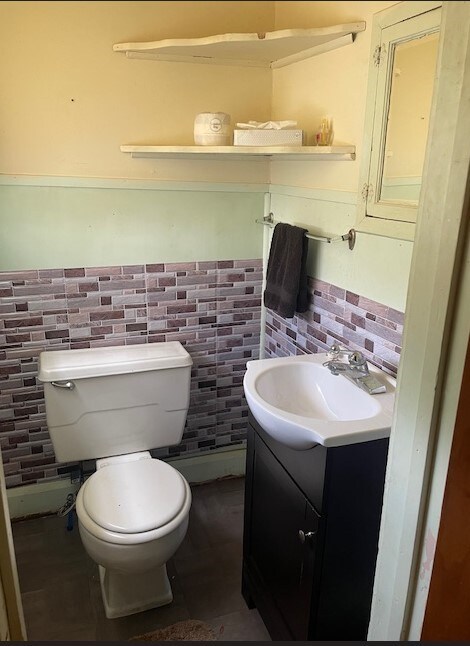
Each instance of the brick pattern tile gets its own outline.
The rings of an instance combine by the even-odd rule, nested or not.
[[[265,352],[268,357],[296,355],[326,351],[335,341],[352,349],[362,351],[368,360],[392,375],[396,376],[401,350],[404,314],[386,306],[322,281],[309,278],[309,310],[303,314],[296,315],[291,319],[284,319],[272,311],[267,309]]]
[[[247,360],[257,358],[259,353],[262,272],[262,260],[256,260],[176,263],[8,272],[0,272],[0,438],[8,487],[68,476],[72,465],[57,464],[47,430],[42,386],[37,380],[37,359],[41,350],[90,348],[102,346],[160,342],[178,340],[186,347],[193,360],[190,405],[186,427],[181,445],[156,451],[154,455],[161,457],[198,452],[243,442],[245,438],[247,407],[243,394],[242,380]]]

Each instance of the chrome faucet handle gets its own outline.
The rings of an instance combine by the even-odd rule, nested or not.
[[[366,361],[366,360],[362,352],[358,351],[355,351],[340,345],[339,343],[334,343],[329,349],[328,353],[336,357],[341,354],[344,354],[348,356],[349,363],[354,366],[359,365],[363,365]]]
[[[349,354],[349,358],[348,358],[350,366],[363,366],[366,362],[366,360],[363,354],[359,351],[354,351]]]
[[[350,367],[363,371],[367,376],[369,373],[369,369],[366,358],[364,356],[361,351],[355,351],[350,354],[348,359]]]
[[[329,354],[333,355],[335,357],[339,356],[341,354],[349,354],[350,352],[351,351],[337,343],[333,343],[331,347],[329,348],[328,353]]]

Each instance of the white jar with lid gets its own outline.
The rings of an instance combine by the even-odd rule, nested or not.
[[[231,141],[230,115],[222,112],[211,113],[205,112],[197,115],[194,124],[194,140],[197,145],[219,146],[230,145]]]

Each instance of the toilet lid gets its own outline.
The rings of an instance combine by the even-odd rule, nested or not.
[[[104,466],[94,473],[83,485],[83,505],[86,512],[95,523],[105,529],[125,534],[138,533],[154,530],[167,524],[176,517],[183,507],[187,494],[184,480],[177,470],[163,462],[155,459],[145,459]]]

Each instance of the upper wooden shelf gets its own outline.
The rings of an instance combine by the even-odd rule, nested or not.
[[[125,52],[128,57],[167,61],[259,67],[276,69],[345,45],[352,43],[355,35],[365,29],[366,22],[357,22],[326,27],[306,29],[290,29],[261,33],[231,33],[191,39],[168,39],[150,42],[120,43],[113,46],[114,51]]]
[[[240,146],[165,146],[143,145],[121,145],[120,152],[131,153],[132,157],[151,158],[197,159],[216,160],[260,160],[267,159],[273,161],[324,161],[355,160],[355,146],[351,145],[316,146],[272,146],[262,147]]]

